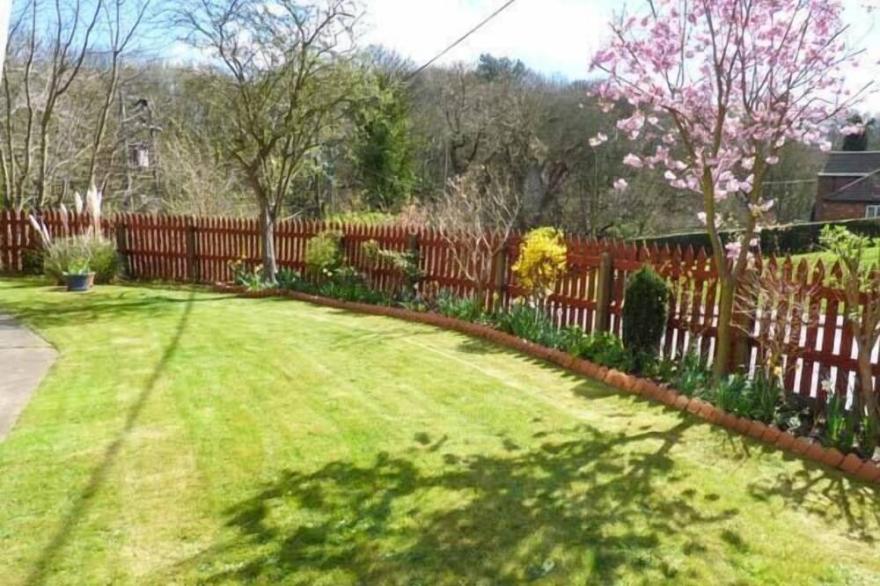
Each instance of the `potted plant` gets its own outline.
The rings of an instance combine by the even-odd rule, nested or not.
[[[95,273],[91,271],[88,260],[76,260],[70,262],[67,269],[63,274],[68,291],[73,292],[83,292],[87,291],[93,286]]]

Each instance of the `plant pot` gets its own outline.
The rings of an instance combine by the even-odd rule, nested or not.
[[[93,271],[88,273],[74,274],[65,274],[64,277],[67,291],[74,292],[85,292],[93,287],[95,274]]]

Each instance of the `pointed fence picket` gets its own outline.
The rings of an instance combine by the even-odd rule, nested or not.
[[[713,259],[702,249],[650,245],[638,247],[627,243],[574,236],[567,239],[568,270],[548,299],[547,308],[556,326],[577,326],[590,333],[603,328],[620,335],[625,285],[631,274],[647,263],[670,283],[669,318],[661,349],[663,356],[675,358],[692,351],[711,361],[717,329],[717,276]],[[804,260],[795,265],[790,258],[778,259],[772,256],[758,262],[755,271],[779,271],[796,291],[797,303],[780,302],[774,307],[762,307],[748,322],[748,335],[744,335],[745,367],[752,371],[758,367],[759,351],[775,328],[786,327],[784,381],[786,390],[819,401],[826,400],[820,383],[830,378],[838,392],[846,392],[854,387],[857,367],[855,340],[846,316],[843,292],[836,286],[842,268],[836,263],[829,267],[818,261],[812,268]],[[155,215],[120,213],[102,218],[103,235],[116,240],[127,277],[146,280],[215,282],[231,280],[231,262],[242,262],[252,269],[262,263],[259,223],[254,219]],[[363,244],[374,240],[380,248],[402,252],[416,251],[424,278],[419,287],[428,297],[446,288],[461,296],[473,293],[474,286],[454,261],[456,244],[430,228],[413,229],[400,226],[369,226],[289,219],[278,223],[274,234],[278,267],[303,271],[307,242],[327,228],[340,232],[347,262],[364,274],[371,286],[392,294],[399,292],[405,281],[388,261],[366,256]],[[0,211],[0,272],[17,273],[27,270],[41,244],[24,212]],[[521,236],[513,233],[495,255],[483,253],[489,276],[483,287],[488,307],[505,307],[529,294],[518,282],[512,269],[518,256]],[[41,218],[54,238],[83,233],[92,225],[89,216],[48,211]],[[873,359],[875,382],[880,379],[876,347]],[[803,315],[797,315],[798,308],[806,308]]]

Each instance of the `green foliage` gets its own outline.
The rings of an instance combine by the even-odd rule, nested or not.
[[[407,201],[416,181],[414,167],[408,103],[404,89],[388,78],[381,77],[377,80],[375,97],[356,116],[356,143],[354,149],[354,162],[359,181],[363,189],[363,200],[369,208],[385,212],[397,210]]]
[[[746,377],[737,374],[728,376],[719,382],[709,395],[709,399],[720,408],[729,413],[739,413],[741,402],[747,391],[748,381]]]
[[[319,295],[347,301],[383,305],[387,305],[390,301],[387,295],[382,292],[370,288],[361,274],[354,267],[343,266],[332,271],[328,277],[321,282],[317,289]]]
[[[781,405],[782,390],[775,377],[765,375],[760,369],[752,380],[740,375],[732,375],[722,380],[712,388],[707,387],[711,379],[708,375],[699,385],[693,384],[690,388],[693,394],[702,394],[719,407],[724,410],[742,417],[754,419],[767,423],[773,422]],[[685,377],[695,381],[700,377],[696,373]],[[695,367],[684,367],[683,371],[688,370],[695,371]],[[679,386],[679,390],[685,391]]]
[[[233,284],[244,287],[249,291],[259,291],[265,289],[267,285],[263,278],[262,266],[258,265],[252,268],[243,258],[229,263],[229,268],[232,274]]]
[[[524,63],[520,59],[513,60],[508,57],[496,57],[488,53],[484,53],[480,55],[478,64],[475,71],[477,77],[483,81],[487,82],[514,81],[521,79],[528,71]]]
[[[626,289],[623,310],[623,343],[636,356],[645,356],[656,357],[659,346],[666,326],[669,289],[662,277],[649,267],[645,266],[631,276]]]
[[[872,458],[880,442],[880,425],[875,418],[871,417],[864,413],[860,418],[858,429],[858,442],[863,455]]]
[[[301,274],[295,270],[287,268],[282,268],[277,273],[276,278],[277,286],[282,289],[293,290],[297,290],[303,287],[304,281]]]
[[[359,211],[350,211],[331,214],[327,215],[324,220],[329,223],[370,226],[376,226],[391,223],[395,220],[395,216],[391,214],[384,212],[372,210],[361,210]]]
[[[503,331],[532,342],[554,348],[560,346],[560,333],[545,312],[520,300],[512,304],[507,311],[496,316],[496,326]]]
[[[820,241],[823,248],[838,258],[842,264],[845,272],[844,279],[858,279],[860,288],[869,287],[873,282],[873,272],[880,261],[880,248],[872,248],[880,245],[880,240],[863,235],[856,234],[841,226],[827,226],[822,230]]]
[[[827,441],[834,447],[844,452],[846,452],[851,449],[855,438],[855,432],[852,418],[846,409],[846,397],[839,393],[832,393],[829,396],[825,406],[825,417],[826,421],[825,432]]]
[[[569,350],[574,355],[607,367],[625,371],[632,371],[634,367],[634,356],[625,349],[620,338],[609,332],[597,332],[585,336]]]
[[[28,275],[37,275],[44,274],[44,251],[41,249],[31,249],[30,248],[22,250],[22,273]]]
[[[786,254],[797,254],[811,252],[821,248],[821,233],[826,227],[833,226],[845,227],[852,233],[872,238],[880,237],[880,222],[876,219],[858,219],[842,221],[799,223],[766,228],[758,236],[763,253]],[[710,249],[711,244],[705,231],[698,232],[671,234],[662,236],[633,240],[638,244],[666,245]],[[727,242],[735,237],[735,233],[723,231],[720,235],[723,241]]]
[[[107,283],[113,280],[119,272],[119,261],[114,242],[98,236],[86,235],[55,239],[45,248],[43,256],[43,265],[44,273],[50,278],[57,282],[61,280],[64,274],[80,274],[94,271],[96,283]]]
[[[748,409],[745,414],[757,420],[768,423],[773,421],[782,395],[782,391],[776,377],[766,376],[760,370],[753,379],[749,388],[748,397]]]
[[[695,352],[689,352],[684,355],[680,361],[674,381],[674,386],[682,393],[688,396],[697,396],[706,394],[712,379],[711,372],[706,367],[700,355]]]
[[[521,285],[530,291],[535,298],[542,299],[553,291],[558,280],[567,270],[567,248],[561,231],[551,227],[540,227],[532,230],[526,234],[520,247],[518,259],[512,268]]]
[[[451,291],[444,289],[439,292],[436,298],[435,302],[439,313],[447,317],[473,322],[479,321],[483,316],[483,312],[476,302],[472,297],[461,297],[457,296]]]
[[[362,249],[367,259],[376,262],[386,262],[404,278],[405,284],[403,295],[404,299],[415,297],[418,285],[424,277],[424,273],[420,267],[418,254],[408,251],[401,251],[381,248],[378,242],[373,240],[362,243]]]
[[[305,264],[310,275],[320,280],[331,278],[333,272],[342,266],[343,256],[341,244],[342,238],[342,232],[327,230],[311,238],[306,244],[305,257]]]

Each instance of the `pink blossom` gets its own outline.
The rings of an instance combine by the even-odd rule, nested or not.
[[[729,260],[734,261],[738,259],[740,254],[742,250],[742,243],[737,240],[728,243],[725,245],[726,255]]]
[[[655,0],[651,6],[612,25],[612,37],[593,60],[593,66],[606,75],[595,90],[602,103],[628,103],[630,115],[618,121],[616,126],[632,139],[659,142],[665,149],[643,159],[631,153],[622,160],[627,166],[658,168],[669,185],[697,192],[721,201],[737,193],[737,204],[754,205],[762,220],[768,209],[757,186],[766,180],[767,166],[756,166],[756,156],[771,166],[779,163],[779,150],[791,140],[828,151],[827,124],[854,103],[860,92],[847,96],[843,86],[845,71],[855,60],[855,53],[845,46],[841,3],[834,0],[767,0],[749,3],[748,19],[744,17],[742,0],[713,0],[709,2],[681,2],[677,0]],[[745,217],[734,211],[730,218]]]
[[[613,189],[619,193],[625,192],[628,188],[628,183],[624,178],[619,178],[614,181],[613,185]]]
[[[630,153],[625,156],[623,160],[623,164],[636,168],[643,168],[643,162],[640,157],[634,154]]]

